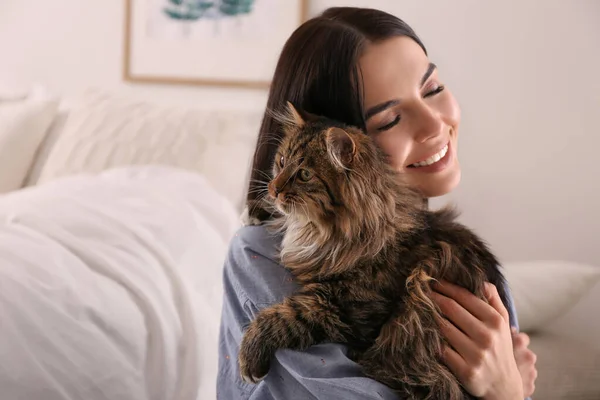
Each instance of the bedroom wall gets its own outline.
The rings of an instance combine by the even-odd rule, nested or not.
[[[32,82],[40,82],[55,92],[70,94],[89,86],[95,86],[124,91],[138,97],[156,99],[172,103],[217,105],[238,108],[260,108],[266,101],[266,94],[259,91],[235,90],[178,86],[132,85],[122,81],[122,49],[125,5],[123,0],[54,0],[50,1],[28,0],[1,0],[0,8],[0,88],[4,85],[28,85]]]
[[[312,0],[312,14],[332,5],[366,5],[392,11],[410,23],[428,46],[432,59],[439,65],[442,77],[458,98],[463,108],[460,154],[464,172],[462,185],[451,197],[434,200],[435,206],[449,200],[457,201],[463,211],[463,219],[488,239],[504,261],[525,259],[558,258],[600,264],[600,251],[597,242],[600,237],[600,170],[596,156],[600,147],[600,130],[597,117],[600,105],[600,2],[593,0],[518,0],[487,2],[476,0],[387,0]],[[134,95],[164,101],[261,110],[267,95],[262,91],[207,88],[129,85],[121,81],[123,2],[119,0],[82,1],[78,0],[1,0],[0,5],[0,83],[23,84],[39,81],[57,92],[69,94],[89,85],[99,86],[126,91]]]

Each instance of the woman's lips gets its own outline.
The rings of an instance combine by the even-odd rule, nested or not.
[[[451,160],[451,144],[450,142],[439,152],[425,160],[421,162],[413,164],[407,167],[412,171],[417,172],[423,172],[427,173],[438,172],[446,168]]]

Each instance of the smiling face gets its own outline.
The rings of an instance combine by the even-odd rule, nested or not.
[[[367,46],[359,62],[363,77],[367,131],[381,149],[388,155],[393,167],[404,175],[407,182],[417,188],[427,197],[441,196],[453,190],[460,182],[460,167],[457,155],[458,128],[460,120],[460,109],[450,91],[441,84],[437,69],[430,61],[420,46],[408,37],[397,37]]]

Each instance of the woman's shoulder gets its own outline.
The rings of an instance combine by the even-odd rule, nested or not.
[[[272,233],[264,226],[243,226],[235,233],[230,242],[227,258],[225,264],[225,277],[239,296],[244,297],[244,301],[254,308],[259,308],[282,301],[287,296],[293,293],[297,288],[290,272],[277,262],[277,250],[281,240],[281,236]]]
[[[281,242],[281,236],[273,233],[268,230],[265,225],[245,225],[238,229],[231,241],[230,248],[243,250],[244,251],[250,251],[254,253],[259,253],[273,260],[277,257],[277,248]]]

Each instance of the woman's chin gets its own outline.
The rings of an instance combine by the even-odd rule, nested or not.
[[[443,171],[446,173],[438,175],[422,176],[417,177],[420,179],[408,183],[415,185],[423,194],[427,198],[431,198],[443,196],[451,192],[459,185],[461,177],[461,171],[457,162],[451,170]]]

